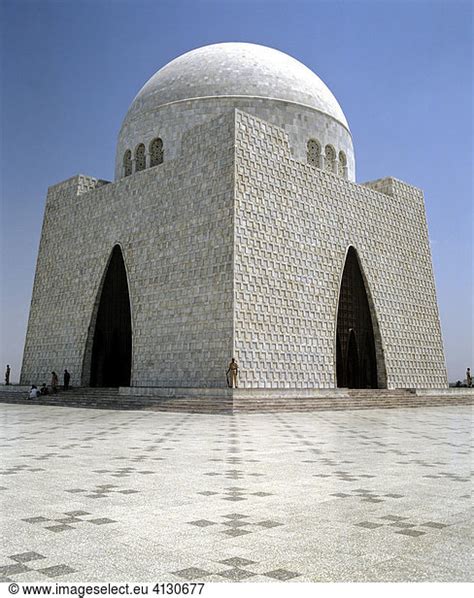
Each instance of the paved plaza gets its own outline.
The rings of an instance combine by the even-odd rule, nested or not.
[[[473,581],[471,466],[472,408],[467,406],[288,414],[280,413],[232,416],[96,410],[2,404],[0,494],[2,501],[0,581],[35,582],[64,581],[215,581],[273,582],[278,581]]]

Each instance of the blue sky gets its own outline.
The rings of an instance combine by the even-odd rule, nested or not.
[[[47,187],[78,173],[112,180],[116,138],[129,104],[146,80],[168,61],[193,48],[222,41],[246,41],[271,46],[292,55],[317,73],[327,84],[341,104],[353,133],[358,182],[390,175],[424,189],[449,379],[463,379],[466,366],[472,366],[472,131],[472,3],[453,0],[406,1],[374,0],[317,1],[303,0],[61,0],[0,0],[1,74],[1,327],[0,366],[10,362],[15,380],[19,375]]]

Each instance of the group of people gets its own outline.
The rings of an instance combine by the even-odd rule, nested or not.
[[[44,382],[43,385],[42,385],[39,390],[36,385],[32,385],[32,386],[29,392],[28,399],[34,399],[39,397],[40,396],[44,396],[49,394],[49,392],[48,388]]]
[[[50,390],[44,382],[39,390],[36,385],[32,385],[32,386],[29,392],[28,399],[34,399],[43,396],[51,394],[56,394],[59,389],[59,379],[55,371],[51,372],[51,377]],[[63,375],[63,388],[66,392],[70,386],[70,374],[66,368]]]

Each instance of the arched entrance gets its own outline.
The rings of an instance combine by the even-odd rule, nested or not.
[[[364,281],[355,249],[351,246],[348,251],[344,267],[340,290],[337,320],[336,347],[336,371],[338,387],[359,388],[378,388],[377,364],[373,323]]]
[[[116,245],[113,249],[109,262],[102,287],[95,325],[93,340],[90,373],[90,386],[114,387],[130,385],[132,344],[130,300],[125,266],[120,246]]]

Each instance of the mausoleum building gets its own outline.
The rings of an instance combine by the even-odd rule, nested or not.
[[[224,388],[231,357],[239,364],[239,387],[274,389],[391,388],[446,388],[446,372],[423,196],[421,190],[391,177],[357,184],[351,131],[340,105],[326,85],[306,66],[277,50],[246,43],[222,43],[193,50],[164,66],[144,85],[129,108],[118,137],[114,183],[79,175],[50,187],[48,191],[21,375],[21,384],[47,380],[51,371],[70,370],[73,385],[178,388]]]

